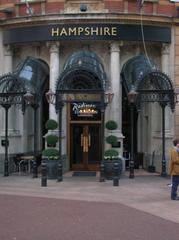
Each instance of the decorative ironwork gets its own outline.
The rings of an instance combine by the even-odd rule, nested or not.
[[[169,77],[164,73],[156,69],[155,65],[150,61],[142,55],[139,55],[127,61],[124,65],[121,74],[123,85],[128,95],[133,87],[138,94],[135,104],[138,110],[140,110],[143,103],[148,102],[155,103],[153,102],[158,102],[162,109],[162,169],[161,176],[166,176],[166,170],[165,147],[165,107],[168,105],[174,112],[176,99],[174,89],[171,81]],[[132,167],[131,171],[133,174],[133,159],[131,158]],[[131,129],[131,134],[132,134],[131,138],[133,138],[133,133],[133,129]],[[131,113],[131,121],[133,121],[133,116]],[[132,146],[133,144],[133,139],[132,140]],[[133,146],[130,147],[133,149]]]
[[[25,60],[20,63],[14,72],[4,75],[0,77],[0,104],[5,110],[5,149],[4,172],[4,176],[9,176],[8,155],[8,112],[9,108],[13,105],[22,106],[22,112],[25,113],[25,104],[30,105],[34,108],[34,157],[36,160],[37,150],[37,128],[36,121],[37,116],[36,112],[39,105],[39,101],[41,100],[43,93],[45,89],[46,80],[48,76],[49,71],[48,66],[43,60],[37,59],[28,56]],[[37,172],[37,168],[33,167],[35,173]],[[34,166],[36,161],[34,159]],[[31,101],[33,97],[33,102]],[[27,102],[24,101],[27,100]]]
[[[106,76],[103,65],[102,65],[101,61],[98,56],[94,53],[89,51],[78,51],[71,55],[66,62],[62,73],[58,79],[57,81],[57,85],[56,89],[58,90],[63,89],[105,89],[106,80]]]

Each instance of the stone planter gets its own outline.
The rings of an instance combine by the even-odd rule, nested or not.
[[[118,163],[118,175],[119,179],[122,171],[122,160],[119,158],[115,159],[111,159],[113,160],[106,159],[103,161],[104,165],[104,171],[105,179],[110,180],[112,180],[114,175],[114,163]]]
[[[50,179],[57,179],[58,169],[58,161],[60,160],[56,159],[58,160],[54,159],[47,159],[46,162],[47,166],[46,164],[47,168],[47,178]]]

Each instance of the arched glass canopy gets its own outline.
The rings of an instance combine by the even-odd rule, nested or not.
[[[56,90],[69,90],[86,89],[103,90],[105,89],[106,77],[105,71],[100,59],[99,58],[94,52],[86,51],[78,51],[71,55],[67,60],[64,66],[62,74],[59,77],[57,81],[57,86]]]
[[[139,55],[132,58],[127,61],[123,66],[121,73],[122,83],[127,95],[131,90],[135,90],[138,94],[137,98],[136,103],[138,110],[140,110],[142,102],[156,102],[168,104],[173,111],[175,107],[175,98],[174,89],[171,81],[169,77],[164,73],[156,68],[156,67],[152,61],[143,55]]]
[[[43,95],[45,88],[46,81],[49,75],[49,68],[46,62],[43,61],[43,60],[31,57],[27,57],[24,61],[20,62],[16,69],[13,73],[14,76],[24,83],[26,90],[27,90],[34,94],[38,97],[38,100],[40,100]]]

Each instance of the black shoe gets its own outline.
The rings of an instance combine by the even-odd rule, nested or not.
[[[176,198],[171,198],[171,200],[179,200],[179,197],[174,197]]]

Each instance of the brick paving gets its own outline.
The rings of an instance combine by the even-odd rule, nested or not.
[[[159,240],[175,240],[179,240],[179,216],[178,212],[179,206],[179,201],[170,201],[170,189],[167,185],[171,179],[165,179],[155,175],[137,174],[134,180],[124,176],[120,181],[120,187],[112,187],[112,181],[108,181],[103,183],[99,183],[98,178],[93,177],[73,178],[68,174],[64,177],[64,182],[58,183],[53,180],[48,181],[48,187],[40,187],[40,178],[34,180],[29,176],[10,176],[5,178],[0,176],[0,210],[1,214],[0,229],[0,240],[72,240],[132,240]]]

